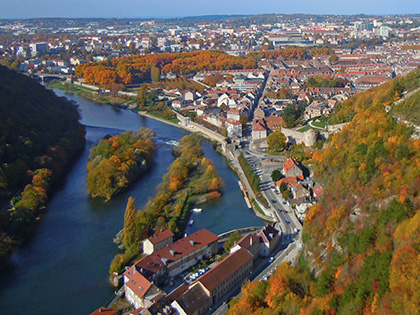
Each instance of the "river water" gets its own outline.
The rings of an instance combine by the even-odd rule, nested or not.
[[[0,274],[0,314],[89,314],[99,307],[106,304],[115,289],[108,282],[108,270],[110,262],[118,250],[112,240],[123,225],[123,217],[128,196],[135,197],[137,206],[142,207],[154,194],[154,189],[160,182],[174,158],[171,152],[171,145],[188,133],[186,131],[137,114],[128,110],[122,110],[109,106],[96,104],[76,95],[57,90],[56,94],[78,102],[83,124],[87,125],[87,146],[72,167],[63,185],[58,190],[47,206],[47,211],[27,242],[11,256],[12,267]],[[107,203],[89,198],[86,189],[86,167],[90,147],[107,134],[115,135],[129,129],[136,131],[143,126],[156,131],[158,147],[157,155],[151,169],[129,190]],[[209,140],[204,140],[202,144],[206,156],[213,161],[219,174],[226,181],[226,187],[223,195],[220,199],[201,205],[203,212],[192,214],[193,225],[188,227],[187,234],[205,227],[217,235],[235,228],[250,226],[260,226],[264,224],[246,205],[238,185],[238,177],[229,167],[224,157],[215,152]]]

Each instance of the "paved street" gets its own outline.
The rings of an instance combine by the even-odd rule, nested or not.
[[[262,193],[269,203],[268,215],[276,219],[276,227],[281,229],[282,237],[275,251],[272,253],[273,261],[269,263],[270,257],[259,261],[260,263],[254,269],[253,273],[248,277],[250,280],[265,281],[274,273],[277,266],[283,262],[287,262],[294,263],[301,247],[301,241],[302,225],[289,207],[281,194],[274,189],[275,185],[271,178],[271,173],[276,169],[281,169],[284,162],[284,156],[272,156],[258,152],[254,152],[244,149],[243,154],[251,165],[254,171],[260,178],[261,185],[260,185]],[[241,295],[240,290],[242,283],[240,283],[227,294],[225,298],[213,307],[208,313],[210,314],[221,315],[226,313],[228,309],[228,301]],[[234,159],[234,164],[244,177],[242,170]],[[273,158],[279,163],[272,163]]]

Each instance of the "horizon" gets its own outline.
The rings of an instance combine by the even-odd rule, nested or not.
[[[212,14],[196,15],[174,16],[153,16],[123,17],[125,16],[120,17],[112,16],[104,17],[100,17],[90,16],[80,17],[48,16],[28,17],[4,18],[0,17],[0,20],[24,20],[47,19],[101,19],[105,20],[110,19],[115,19],[119,20],[132,19],[134,20],[139,19],[163,20],[178,19],[187,19],[219,17],[248,17],[266,15],[283,15],[287,16],[300,15],[327,16],[359,16],[374,17],[378,16],[382,17],[391,16],[420,16],[420,13],[406,13],[384,14],[366,14],[362,13],[354,14],[328,14],[294,13],[260,13],[256,14]]]
[[[331,0],[321,0],[316,3],[306,0],[302,0],[292,3],[281,1],[267,0],[263,3],[247,0],[233,0],[229,2],[217,0],[210,3],[187,0],[175,2],[171,0],[147,0],[140,2],[132,0],[122,0],[117,5],[109,0],[92,0],[86,3],[81,0],[71,0],[65,3],[60,3],[50,0],[41,0],[35,3],[30,0],[20,0],[18,4],[4,0],[0,0],[2,8],[0,19],[5,20],[17,19],[58,18],[69,18],[73,19],[82,18],[92,19],[97,18],[107,19],[111,18],[122,19],[170,19],[207,16],[218,16],[222,15],[233,16],[248,16],[272,14],[297,15],[301,14],[346,16],[363,15],[371,16],[404,15],[420,14],[420,2],[413,0],[403,0],[397,3],[390,0],[373,0],[368,2],[360,0],[343,3],[337,3]]]

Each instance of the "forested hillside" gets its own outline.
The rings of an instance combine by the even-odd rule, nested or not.
[[[112,198],[117,193],[126,188],[143,172],[151,165],[153,155],[156,150],[156,146],[153,140],[155,133],[148,128],[142,127],[138,132],[128,131],[110,138],[101,140],[98,145],[93,147],[90,152],[89,161],[87,165],[87,186],[89,194],[93,197],[102,197],[108,200]]]
[[[303,232],[304,249],[297,267],[281,265],[267,283],[254,283],[244,287],[244,298],[233,302],[230,314],[258,313],[303,314],[420,314],[420,287],[419,283],[420,267],[420,140],[411,138],[412,129],[399,122],[384,109],[419,85],[420,71],[418,70],[403,78],[397,78],[373,90],[361,93],[344,104],[335,116],[340,119],[351,119],[350,124],[330,139],[325,150],[314,153],[312,161],[316,179],[324,184],[325,190],[320,203],[312,207],[306,217]]]
[[[79,114],[76,106],[64,98],[60,98],[31,79],[0,66],[0,197],[2,208],[0,215],[0,261],[7,258],[13,248],[21,239],[30,223],[34,221],[39,214],[40,208],[45,204],[52,183],[57,181],[62,175],[66,167],[77,152],[81,150],[85,143],[85,130],[79,123]],[[11,207],[11,211],[6,210]]]

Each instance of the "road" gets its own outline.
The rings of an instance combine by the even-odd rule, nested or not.
[[[277,219],[277,226],[282,230],[282,238],[274,252],[272,254],[273,260],[270,264],[270,258],[260,261],[261,263],[255,267],[253,273],[247,278],[251,280],[266,281],[272,275],[279,264],[283,262],[287,262],[294,263],[302,244],[301,237],[302,225],[287,204],[282,195],[274,190],[275,185],[270,177],[273,170],[281,168],[284,162],[284,157],[274,156],[270,156],[266,154],[253,152],[246,149],[242,152],[260,179],[260,185],[262,193],[270,205],[269,214]],[[242,283],[240,283],[227,294],[220,302],[213,306],[214,310],[210,310],[207,314],[221,315],[226,313],[229,305],[228,300],[239,297],[241,294],[240,290]],[[273,158],[277,158],[279,164],[264,162]]]

